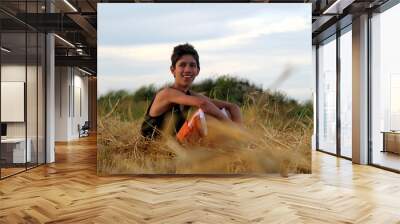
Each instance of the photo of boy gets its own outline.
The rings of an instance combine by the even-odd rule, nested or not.
[[[103,4],[99,7],[98,98],[97,170],[99,175],[130,174],[255,174],[278,173],[285,177],[290,173],[311,173],[311,141],[313,134],[313,85],[311,45],[311,17],[309,5],[253,4],[211,4],[185,4]],[[131,26],[128,30],[123,24],[112,21],[130,21]]]

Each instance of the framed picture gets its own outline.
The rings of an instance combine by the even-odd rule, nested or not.
[[[311,4],[217,3],[203,4],[123,4],[101,3],[98,7],[98,169],[99,175],[124,174],[222,174],[311,173],[311,140],[313,132],[313,94],[314,80],[312,69],[311,26]]]

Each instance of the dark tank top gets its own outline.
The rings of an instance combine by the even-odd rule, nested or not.
[[[178,132],[186,120],[188,111],[191,106],[184,106],[177,104],[172,104],[170,109],[166,111],[160,115],[154,117],[149,115],[150,109],[155,99],[155,95],[147,109],[145,117],[141,127],[141,133],[144,137],[152,139],[159,137],[162,129],[167,121],[171,118],[173,123],[171,132],[168,134],[174,135]],[[186,91],[186,95],[190,95],[190,91]]]

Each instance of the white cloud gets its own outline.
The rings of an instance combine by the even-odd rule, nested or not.
[[[233,21],[227,24],[229,27],[238,34],[234,39],[243,40],[252,38],[256,38],[262,35],[277,33],[293,32],[302,30],[306,30],[308,26],[307,18],[297,16],[295,17],[291,17],[282,19],[278,18],[272,19],[267,19],[263,16],[259,16],[255,17],[247,18]]]
[[[303,44],[311,44],[311,36],[306,33],[311,33],[311,19],[302,12],[292,16],[294,13],[282,18],[282,14],[262,13],[257,10],[256,16],[252,14],[233,16],[214,23],[203,18],[198,21],[196,16],[189,16],[192,26],[182,25],[179,20],[180,16],[170,14],[171,21],[166,21],[164,14],[155,14],[151,28],[152,35],[158,35],[156,40],[147,40],[147,44],[135,44],[135,34],[131,34],[133,39],[130,44],[98,45],[99,80],[99,93],[103,94],[109,90],[122,89],[134,90],[143,85],[154,84],[159,86],[172,81],[168,68],[173,47],[181,43],[175,37],[178,32],[180,40],[186,39],[197,48],[200,55],[201,72],[197,80],[224,74],[230,74],[247,78],[253,82],[267,87],[278,78],[286,66],[293,66],[293,70],[299,69],[290,77],[301,80],[296,74],[304,74],[308,71],[303,69],[311,65],[311,46],[309,53]],[[281,87],[288,87],[286,92],[290,95],[296,97],[308,97],[309,93],[304,84],[289,85],[285,82]],[[207,34],[196,40],[189,34],[202,33],[203,29]],[[166,26],[166,24],[180,24],[180,26]],[[212,35],[212,31],[218,31],[218,34]],[[99,31],[107,29],[107,27],[102,27]],[[139,27],[146,26],[139,23]],[[169,37],[169,32],[174,38]],[[107,22],[108,26],[113,25]],[[142,32],[147,32],[145,28]]]
[[[106,58],[121,59],[127,59],[133,61],[151,61],[155,62],[164,61],[170,57],[171,51],[173,45],[169,44],[147,44],[149,45],[137,46],[98,46],[98,53],[100,62],[105,62]]]
[[[278,33],[293,32],[302,30],[306,30],[309,25],[304,17],[293,17],[284,19],[277,21],[267,20],[262,17],[253,17],[251,18],[238,20],[230,22],[226,25],[233,31],[232,35],[216,38],[211,38],[206,40],[194,41],[191,43],[198,49],[205,51],[227,50],[232,47],[236,47],[250,43],[252,39],[257,38],[263,35]],[[152,61],[156,62],[163,61],[171,55],[172,47],[181,43],[175,42],[168,43],[160,43],[139,45],[117,46],[98,46],[99,58],[128,58],[133,61]]]
[[[134,91],[140,87],[145,85],[154,84],[157,86],[160,86],[167,83],[172,82],[172,78],[165,73],[164,76],[160,76],[160,74],[135,75],[123,75],[114,74],[112,75],[102,75],[98,76],[98,91],[99,95],[104,94],[111,90],[124,89],[130,91]]]

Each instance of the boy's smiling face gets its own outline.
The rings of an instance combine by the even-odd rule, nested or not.
[[[199,69],[197,64],[196,61],[192,55],[184,55],[175,63],[175,69],[172,65],[170,69],[175,78],[175,84],[176,84],[182,87],[188,87],[191,85],[195,78],[198,74],[200,69]]]

